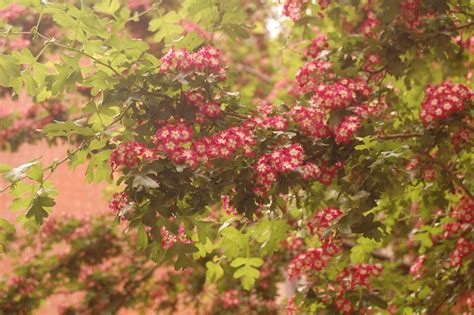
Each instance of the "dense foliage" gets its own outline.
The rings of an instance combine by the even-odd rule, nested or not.
[[[25,92],[36,105],[24,113],[14,112],[0,117],[0,147],[7,150],[19,150],[25,141],[68,142],[68,155],[48,166],[37,160],[18,166],[0,165],[6,184],[1,192],[9,191],[14,198],[11,208],[25,211],[19,219],[32,234],[18,240],[20,248],[35,247],[35,253],[24,263],[18,263],[17,276],[3,283],[0,308],[5,312],[29,312],[58,288],[86,293],[79,305],[65,306],[63,312],[116,311],[124,307],[176,310],[177,294],[187,295],[187,305],[213,313],[280,313],[333,313],[438,314],[472,312],[474,276],[472,225],[474,221],[472,137],[474,94],[471,83],[474,46],[474,3],[470,0],[367,0],[335,1],[287,0],[281,4],[268,1],[221,0],[147,1],[66,1],[59,3],[25,1],[2,1],[0,84],[5,97],[16,99]],[[95,219],[93,224],[66,217],[48,217],[55,205],[55,189],[48,177],[64,162],[72,168],[87,163],[86,179],[91,182],[107,181],[116,188],[109,205],[118,223],[131,237],[136,249],[130,249],[128,238],[112,228],[113,220]],[[11,249],[12,224],[1,220],[3,247]],[[64,239],[70,247],[65,255],[47,254],[54,242]],[[182,272],[155,279],[156,266],[172,266]],[[118,262],[110,267],[105,262],[116,257]],[[156,293],[156,281],[165,288]],[[33,231],[42,230],[39,242]]]

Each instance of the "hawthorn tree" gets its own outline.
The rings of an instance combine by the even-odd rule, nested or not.
[[[5,116],[1,121],[1,148],[15,150],[25,141],[67,142],[70,148],[64,158],[46,166],[36,159],[19,166],[0,165],[6,184],[1,190],[14,196],[11,208],[25,210],[20,219],[28,230],[39,229],[54,207],[55,189],[49,178],[60,164],[67,163],[71,168],[87,163],[86,179],[91,182],[105,181],[116,187],[109,205],[117,220],[133,237],[138,255],[131,260],[131,276],[101,274],[101,264],[110,255],[130,254],[125,243],[115,242],[115,236],[96,244],[93,237],[79,237],[68,257],[57,258],[58,267],[43,268],[33,284],[25,284],[36,271],[29,264],[17,266],[21,279],[4,283],[2,310],[31,310],[60,283],[78,283],[80,266],[94,265],[107,296],[96,299],[95,283],[87,290],[89,298],[75,311],[117,311],[122,307],[161,307],[152,292],[154,267],[148,267],[147,259],[159,266],[171,265],[197,279],[196,290],[181,289],[192,298],[213,288],[221,300],[210,312],[234,312],[277,313],[284,302],[288,314],[325,313],[439,314],[469,312],[473,309],[472,225],[474,221],[472,132],[474,95],[471,82],[474,46],[474,3],[470,0],[386,0],[370,1],[288,0],[283,3],[231,0],[139,1],[122,3],[118,0],[49,2],[27,1],[3,1],[1,33],[3,48],[0,63],[2,93],[14,98],[25,92],[36,104],[28,113]],[[46,263],[41,252],[57,237],[56,230],[43,240],[45,246],[33,259],[33,265]],[[2,220],[2,241],[7,250],[13,226]],[[277,301],[276,286],[284,281],[292,293]],[[65,216],[59,224],[73,231],[82,225]],[[106,245],[97,260],[87,261],[93,247]],[[100,219],[97,233],[109,231],[113,220]],[[170,281],[179,288],[184,278],[177,276]],[[83,249],[81,258],[72,258]],[[163,294],[176,292],[168,287]]]

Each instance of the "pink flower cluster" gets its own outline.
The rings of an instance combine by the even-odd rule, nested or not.
[[[186,33],[188,33],[195,32],[197,35],[206,40],[211,40],[212,38],[212,33],[207,32],[206,30],[202,28],[197,24],[189,20],[182,19],[179,23],[182,26]]]
[[[449,238],[453,236],[457,236],[464,232],[469,232],[472,230],[472,226],[474,222],[474,202],[468,196],[463,196],[457,205],[451,208],[449,215],[455,222],[450,222],[444,225],[444,237]],[[460,266],[464,257],[468,256],[474,249],[474,241],[470,240],[465,237],[458,237],[455,250],[450,254],[450,261],[452,266]]]
[[[305,134],[318,138],[327,138],[335,135],[335,139],[338,144],[349,143],[353,135],[360,129],[362,121],[361,117],[366,118],[372,115],[378,115],[383,108],[384,103],[379,101],[374,101],[369,104],[359,101],[363,98],[367,98],[372,92],[367,82],[359,78],[354,79],[346,78],[337,81],[331,84],[325,84],[313,85],[309,88],[314,94],[310,100],[310,106],[306,107],[300,106],[295,106],[288,114],[291,118]],[[337,126],[333,128],[328,125],[327,121],[330,116],[332,111],[342,109],[353,111],[354,115],[348,114],[344,116]]]
[[[423,267],[424,267],[425,255],[422,255],[418,256],[413,264],[410,268],[409,273],[415,276],[415,277],[419,277],[421,275]]]
[[[4,20],[9,23],[10,23],[20,16],[26,9],[24,6],[17,4],[12,4],[7,7],[3,9],[0,10],[0,19]]]
[[[268,153],[261,156],[254,165],[255,174],[255,178],[258,186],[265,191],[267,191],[273,183],[277,181],[278,177],[278,174],[289,172],[294,170],[303,164],[303,157],[304,151],[302,146],[298,144],[293,144],[274,148],[271,153]]]
[[[136,166],[143,160],[152,160],[156,158],[156,155],[153,149],[148,148],[144,144],[136,142],[128,142],[122,144],[117,148],[113,151],[110,157],[110,163],[112,171],[116,171],[119,167],[124,166],[130,168]]]
[[[184,94],[187,101],[187,103],[197,108],[196,119],[197,122],[202,123],[206,121],[207,119],[211,119],[221,117],[223,113],[221,108],[221,104],[215,101],[206,101],[203,95],[198,91],[189,91]]]
[[[160,227],[160,234],[162,247],[165,249],[168,249],[172,247],[177,243],[179,242],[184,244],[188,244],[192,242],[190,239],[188,239],[185,233],[185,229],[184,225],[180,225],[178,231],[178,235],[176,235],[168,231],[165,226]]]
[[[350,300],[340,297],[334,303],[336,307],[342,314],[347,315],[352,314],[353,310],[353,306]]]
[[[333,75],[327,72],[332,65],[329,61],[317,60],[319,61],[312,61],[302,66],[298,71],[296,75],[296,81],[298,89],[300,93],[306,93],[314,90],[325,76],[331,77]]]
[[[330,185],[332,182],[334,177],[338,171],[339,170],[343,167],[343,163],[339,161],[335,163],[330,165],[328,161],[322,161],[321,168],[322,173],[318,180],[319,180],[321,184],[326,185]]]
[[[46,125],[52,122],[53,120],[58,119],[64,115],[64,109],[62,104],[58,103],[54,103],[50,104],[42,104],[47,108],[47,112],[41,111],[39,106],[32,106],[25,111],[19,114],[20,117],[14,119],[12,125],[0,130],[0,148],[4,146],[5,143],[19,137],[23,136],[35,138],[38,134],[38,129],[42,129]],[[6,113],[7,115],[12,114],[14,117],[14,113]],[[1,114],[0,112],[0,118],[3,118]]]
[[[353,109],[353,112],[359,116],[365,119],[367,119],[372,116],[376,117],[380,115],[382,111],[388,108],[388,106],[383,99],[376,99],[369,102],[363,102],[357,107]]]
[[[337,143],[349,143],[354,133],[356,133],[359,128],[360,128],[361,124],[361,118],[357,116],[345,116],[342,121],[336,129],[335,134],[335,139]]]
[[[305,52],[305,55],[311,58],[317,58],[322,50],[326,49],[329,47],[328,42],[328,38],[326,34],[320,34],[312,41]]]
[[[300,168],[301,170],[303,179],[308,180],[313,179],[317,179],[321,176],[322,172],[320,167],[313,163],[309,162],[305,164]]]
[[[450,216],[458,221],[470,224],[474,224],[474,201],[472,200],[468,197],[464,195],[456,206],[451,209]]]
[[[324,10],[325,9],[330,5],[332,0],[318,0],[318,5],[319,3],[320,8]]]
[[[257,128],[278,130],[281,131],[285,130],[288,126],[288,120],[284,117],[280,115],[265,115],[258,116],[254,116],[250,117],[247,121],[243,122],[242,126],[249,129]]]
[[[3,47],[7,47],[11,50],[17,50],[28,47],[31,43],[30,40],[27,39],[23,37],[18,37],[14,38],[11,37],[7,38],[0,38],[0,45]]]
[[[128,7],[131,11],[135,11],[140,9],[144,9],[145,10],[151,8],[152,4],[153,4],[153,0],[128,0]]]
[[[325,112],[321,109],[313,107],[294,106],[288,114],[288,115],[298,126],[307,136],[311,136],[317,138],[328,138],[331,134],[329,127],[326,123],[326,116]]]
[[[420,166],[421,160],[418,158],[412,158],[407,164],[405,168],[408,172],[413,171],[418,168],[419,164]]]
[[[300,19],[301,19],[301,9],[303,5],[308,1],[306,0],[285,0],[283,7],[283,15],[289,17],[291,20],[296,21]]]
[[[462,128],[457,131],[451,134],[451,143],[453,146],[456,152],[460,151],[463,147],[465,145],[470,143],[471,141],[471,131],[466,128]]]
[[[301,11],[304,4],[308,2],[308,0],[284,0],[283,9],[283,16],[289,17],[291,20],[295,22],[302,18],[302,16]],[[331,3],[331,0],[318,0],[319,5],[322,10],[326,9]]]
[[[474,241],[468,239],[464,237],[460,237],[456,242],[456,246],[453,252],[451,253],[450,258],[450,264],[455,267],[458,267],[462,265],[463,259],[471,254],[474,250]]]
[[[343,109],[354,105],[358,97],[368,97],[373,92],[365,80],[358,78],[353,79],[351,78],[344,78],[332,84],[319,84],[314,90],[315,95],[311,99],[311,104],[314,106],[329,110],[338,109]]]
[[[368,10],[366,19],[360,24],[359,29],[360,32],[367,37],[373,37],[377,34],[374,33],[374,29],[380,25],[381,23],[379,19],[377,17],[374,11],[370,10]]]
[[[369,278],[373,276],[378,276],[382,273],[383,267],[379,264],[357,264],[346,268],[338,274],[337,279],[338,283],[341,287],[340,293],[343,294],[349,290],[353,290],[359,287],[367,287],[370,285]]]
[[[120,214],[126,207],[128,203],[128,197],[125,192],[116,192],[118,193],[114,193],[109,203],[109,209],[113,211],[114,214]]]
[[[331,257],[332,257],[343,250],[338,244],[331,242],[326,242],[322,247],[316,248],[312,248],[308,250],[304,253],[300,254],[292,259],[289,264],[287,268],[287,272],[289,279],[295,280],[299,277],[304,274],[308,274],[313,271],[322,271],[327,265]]]
[[[425,91],[425,97],[421,105],[422,107],[420,118],[425,125],[428,125],[438,120],[444,119],[452,115],[453,113],[462,111],[466,106],[474,101],[474,93],[470,88],[465,85],[459,84],[455,84],[449,81],[447,81],[435,86],[428,86]]]
[[[402,0],[400,4],[400,12],[402,20],[403,20],[409,29],[416,29],[419,24],[420,20],[420,15],[419,10],[420,4],[420,0]]]
[[[178,122],[176,123],[168,123],[157,130],[153,139],[153,142],[156,146],[156,151],[165,153],[170,160],[178,164],[186,164],[193,167],[197,166],[198,162],[196,154],[190,148],[191,140],[192,142],[193,132],[190,126],[185,122]]]
[[[25,278],[20,276],[15,276],[10,278],[6,285],[7,287],[10,286],[15,287],[15,290],[19,292],[21,294],[29,296],[30,295],[38,288],[39,284],[38,280],[30,278],[30,279]]]
[[[295,254],[301,251],[305,245],[305,243],[303,239],[294,235],[290,235],[287,239],[282,242],[282,246],[283,246],[289,251],[294,254]]]
[[[239,148],[242,149],[243,155],[247,157],[253,157],[254,155],[253,146],[256,142],[252,131],[243,127],[231,127],[221,131],[211,136],[201,138],[193,143],[192,149],[196,154],[199,160],[205,162],[220,157],[225,159],[229,159],[236,153]]]
[[[363,70],[366,71],[371,72],[375,70],[375,67],[381,63],[381,57],[376,53],[372,53],[374,52],[367,54],[365,57],[365,62],[363,66]]]
[[[306,180],[318,180],[321,184],[325,185],[329,185],[332,183],[333,179],[337,172],[343,165],[341,162],[337,162],[331,165],[326,161],[322,161],[321,165],[319,166],[313,163],[309,162],[306,163],[299,168],[302,178]]]
[[[161,124],[157,130],[152,140],[155,147],[150,149],[143,144],[135,142],[122,144],[112,152],[110,163],[113,171],[121,166],[134,167],[144,160],[153,160],[165,156],[174,163],[187,165],[194,168],[201,162],[206,163],[212,159],[219,158],[229,159],[236,153],[238,149],[242,149],[243,155],[247,157],[254,156],[253,146],[255,142],[254,136],[252,131],[243,127],[231,127],[215,134],[197,139],[193,139],[193,131],[190,125],[183,121]]]
[[[222,209],[225,211],[228,216],[234,215],[238,215],[236,208],[232,207],[230,204],[230,197],[227,195],[222,195],[221,198]]]
[[[329,206],[331,207],[324,208],[317,211],[315,215],[311,218],[309,224],[308,222],[308,227],[311,233],[312,234],[316,234],[320,236],[322,235],[324,231],[343,215],[343,212],[338,208],[334,206]]]
[[[229,289],[231,290],[224,291],[222,295],[221,300],[223,304],[224,309],[228,309],[233,308],[239,306],[240,302],[239,293],[238,291],[234,289]]]
[[[206,46],[194,53],[190,53],[185,49],[171,49],[160,59],[161,63],[160,70],[163,73],[177,72],[178,73],[185,73],[191,76],[196,74],[198,72],[204,72],[207,74],[213,74],[222,80],[225,80],[226,76],[223,66],[221,64],[221,54],[219,50],[211,46]]]

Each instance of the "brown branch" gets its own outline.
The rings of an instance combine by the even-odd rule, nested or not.
[[[418,133],[415,132],[411,133],[403,133],[389,134],[385,134],[377,135],[377,138],[380,139],[388,140],[391,139],[403,139],[419,137],[423,136],[423,133]]]
[[[237,65],[237,70],[242,71],[244,71],[256,77],[261,80],[265,83],[269,84],[273,82],[273,81],[270,76],[254,68],[244,64],[241,63]]]
[[[472,26],[474,26],[474,21],[471,21],[471,22],[459,25],[454,28],[454,30],[458,30],[471,27]]]
[[[57,168],[59,166],[65,162],[70,160],[73,155],[84,148],[88,142],[84,140],[77,148],[70,152],[64,157],[60,161],[55,161],[49,165],[43,168],[42,171],[50,171],[50,173],[45,177],[43,181],[46,181],[53,173]],[[121,119],[130,108],[134,104],[131,101],[124,110],[119,114],[116,117],[107,127],[103,132],[107,131],[111,127],[121,120]],[[25,174],[19,178],[19,179],[0,189],[0,194],[10,189],[14,186],[16,182],[21,181],[27,177]],[[96,138],[95,134],[94,136],[90,138]]]
[[[467,186],[465,186],[463,182],[449,169],[449,167],[440,161],[436,159],[429,154],[425,152],[425,156],[434,163],[441,167],[455,185],[459,186],[464,192],[471,200],[474,200],[474,196],[473,195],[470,191]]]
[[[395,257],[387,255],[383,253],[379,250],[375,250],[370,253],[372,257],[384,261],[393,261]],[[343,242],[343,247],[347,249],[352,249],[353,247],[357,245],[353,240],[348,239],[344,239]],[[410,265],[404,262],[400,262],[399,268],[408,273],[410,269]]]

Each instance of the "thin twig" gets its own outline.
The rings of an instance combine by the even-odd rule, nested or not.
[[[57,168],[59,166],[65,162],[70,160],[74,154],[83,149],[88,143],[88,141],[83,141],[77,148],[70,152],[64,157],[60,161],[56,160],[52,163],[41,170],[46,171],[50,170],[50,173],[45,177],[43,181],[46,181],[54,172]],[[121,120],[125,114],[131,107],[134,104],[131,101],[126,108],[111,122],[103,132],[107,131],[107,129],[111,127]],[[25,174],[19,178],[19,179],[0,189],[0,194],[8,190],[14,186],[17,182],[22,180],[27,177]],[[97,136],[95,135],[92,137],[94,138]]]
[[[388,140],[389,139],[403,139],[419,137],[423,136],[423,133],[419,133],[413,132],[411,133],[403,133],[387,134],[377,135],[377,138],[380,139]]]
[[[436,159],[429,154],[427,153],[424,155],[434,163],[440,166],[443,170],[446,173],[453,183],[459,186],[471,200],[474,200],[474,196],[473,195],[470,191],[467,186],[465,186],[463,182],[449,169],[449,167],[437,159]]]
[[[265,83],[269,84],[273,82],[270,76],[254,68],[244,64],[238,64],[237,66],[237,70],[244,71],[252,75],[253,75],[264,82]]]

